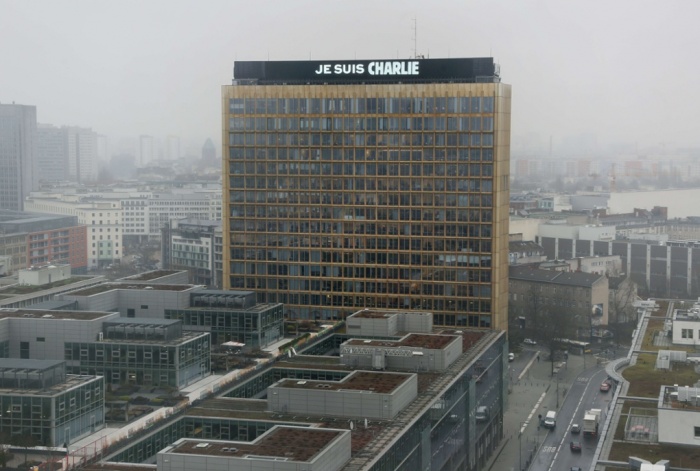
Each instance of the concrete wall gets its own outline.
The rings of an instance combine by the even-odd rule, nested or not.
[[[37,286],[55,282],[70,278],[71,276],[71,265],[61,265],[59,266],[50,266],[32,269],[24,269],[19,271],[19,285],[30,285]]]
[[[407,313],[402,313],[398,315],[398,328],[400,332],[423,333],[431,333],[433,328],[433,317],[432,313],[409,312]]]
[[[700,438],[696,438],[694,434],[694,428],[700,424],[700,412],[683,409],[672,409],[660,408],[658,411],[658,442],[663,443],[697,446],[700,442]]]
[[[69,294],[62,295],[61,300],[76,300],[81,310],[100,311],[118,311],[122,317],[127,317],[128,309],[134,309],[134,317],[153,318],[164,318],[164,309],[181,309],[189,306],[190,293],[195,287],[178,291],[152,289],[154,290],[136,289],[129,289],[125,286],[116,289],[87,296],[81,296]]]
[[[159,452],[157,456],[158,471],[189,471],[194,470],[207,471],[338,471],[351,459],[351,435],[350,431],[345,430],[343,434],[315,455],[310,462],[288,461],[275,461],[271,459],[262,459],[222,456],[184,454],[172,453],[171,450],[185,439],[178,440],[172,445]],[[236,447],[237,441],[205,440],[197,440],[201,442],[219,443]]]
[[[387,317],[372,317],[350,316],[347,320],[347,328],[349,334],[361,336],[373,336],[384,337],[397,335],[398,329],[398,320],[396,315],[391,315]]]
[[[36,318],[11,318],[0,321],[0,324],[9,321],[10,327],[10,357],[15,358],[20,358],[20,342],[29,342],[29,359],[65,359],[65,342],[96,342],[98,334],[102,329],[102,322],[119,317],[117,313],[105,313],[105,316],[94,320],[74,320],[42,318],[38,313]]]
[[[278,382],[268,388],[268,410],[275,412],[306,414],[325,416],[355,417],[372,419],[391,419],[417,397],[417,375],[413,374],[408,380],[394,390],[391,394],[377,393],[370,391],[317,389],[313,385],[327,383],[323,381],[306,381],[312,387],[298,388],[289,388],[281,387]]]
[[[525,218],[511,217],[510,219],[509,234],[522,234],[522,241],[534,241],[538,233],[538,227],[544,220],[532,218]]]
[[[687,320],[689,321],[674,319],[672,326],[672,343],[680,345],[700,345],[700,321],[696,320]],[[691,329],[693,338],[682,338],[682,333],[683,329]]]

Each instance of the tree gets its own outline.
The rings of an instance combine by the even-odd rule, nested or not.
[[[547,305],[540,313],[537,320],[537,334],[535,337],[540,344],[547,349],[551,365],[551,373],[554,374],[554,362],[557,352],[563,349],[560,339],[570,339],[575,337],[576,331],[576,318],[564,309],[553,305]]]
[[[559,339],[569,339],[575,337],[576,332],[577,318],[563,306],[568,304],[568,298],[560,291],[555,291],[546,285],[532,283],[528,300],[529,314],[527,319],[530,336],[546,349],[551,363],[551,370],[553,375],[556,352],[562,348]]]
[[[636,284],[629,276],[609,277],[610,296],[609,297],[609,310],[608,329],[613,332],[615,342],[619,345],[621,339],[629,328],[629,323],[636,323],[634,303],[638,296]]]

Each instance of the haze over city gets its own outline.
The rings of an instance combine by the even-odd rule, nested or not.
[[[690,48],[700,42],[700,33],[695,24],[700,11],[700,3],[687,1],[583,1],[535,0],[348,2],[304,1],[289,2],[193,1],[105,2],[83,1],[60,2],[46,1],[20,2],[2,0],[0,20],[0,102],[37,105],[38,122],[88,127],[114,140],[117,136],[178,135],[185,145],[199,146],[210,136],[220,150],[221,86],[231,83],[233,60],[269,60],[408,58],[416,54],[432,58],[493,56],[501,67],[502,81],[513,85],[513,156],[524,148],[531,152],[549,152],[550,137],[556,152],[583,146],[590,152],[605,153],[611,144],[632,147],[698,147],[694,118],[700,92],[695,86],[699,70]]]

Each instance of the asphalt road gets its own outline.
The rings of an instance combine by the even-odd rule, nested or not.
[[[508,401],[504,415],[504,438],[501,447],[487,465],[488,471],[515,471],[527,469],[535,471],[569,470],[571,466],[579,466],[584,469],[589,469],[597,441],[593,436],[584,438],[582,434],[573,436],[582,442],[583,450],[579,453],[572,453],[568,447],[571,439],[570,428],[571,423],[582,423],[585,410],[599,407],[604,411],[600,421],[605,420],[605,414],[612,392],[600,393],[599,386],[606,377],[603,365],[598,365],[595,356],[589,354],[584,357],[577,355],[569,355],[567,365],[561,368],[557,376],[551,377],[552,366],[539,346],[524,346],[509,365],[509,390]],[[557,426],[552,430],[538,426],[538,415],[545,416],[549,410],[558,410]],[[540,360],[536,359],[539,350]]]
[[[596,365],[585,370],[576,377],[574,381],[569,384],[559,384],[560,392],[560,397],[564,392],[563,388],[568,388],[560,405],[559,411],[557,415],[557,424],[554,429],[546,431],[546,435],[532,466],[532,471],[549,471],[570,470],[574,465],[589,470],[597,443],[598,437],[584,436],[583,432],[576,434],[571,433],[571,426],[575,423],[583,426],[583,418],[585,411],[594,408],[602,409],[600,424],[604,421],[608,405],[612,392],[605,393],[600,391],[600,385],[607,377],[602,367]],[[569,449],[571,440],[581,442],[582,448],[581,452],[574,452]]]

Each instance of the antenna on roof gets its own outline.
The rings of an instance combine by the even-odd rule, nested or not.
[[[417,20],[414,16],[413,21],[413,58],[418,58],[417,49]]]

